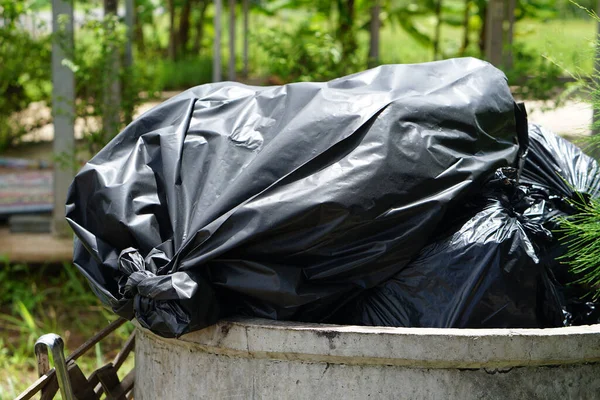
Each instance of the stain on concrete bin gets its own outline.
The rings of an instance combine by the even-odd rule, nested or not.
[[[441,329],[366,327],[295,323],[240,318],[227,320],[203,330],[185,335],[178,339],[163,339],[140,327],[136,341],[136,400],[168,399],[406,399],[600,399],[600,325],[546,329]]]

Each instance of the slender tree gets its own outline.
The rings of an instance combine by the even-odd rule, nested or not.
[[[213,53],[213,82],[217,82],[221,81],[221,28],[222,6],[222,0],[214,0],[215,7],[214,18],[214,30]]]
[[[204,35],[204,21],[206,13],[210,0],[200,0],[199,14],[196,23],[196,29],[193,44],[193,53],[197,54],[200,52]]]
[[[357,41],[354,29],[355,7],[355,0],[337,0],[336,4],[337,4],[339,18],[338,29],[338,37],[341,44],[342,60],[348,60],[353,57],[358,47]]]
[[[243,0],[243,73],[244,77],[248,77],[248,64],[249,42],[249,0]]]
[[[381,7],[381,0],[373,0],[373,4],[370,9],[370,40],[368,58],[368,66],[373,67],[379,64],[379,46],[380,27],[381,23],[380,19]]]
[[[442,5],[442,0],[437,0],[435,6],[435,11],[436,23],[434,35],[433,40],[433,56],[434,60],[438,60],[440,54],[439,46],[441,30],[442,21],[441,17]]]
[[[236,72],[235,67],[236,63],[235,46],[236,20],[236,0],[229,0],[229,58],[228,79],[235,82],[236,76]]]
[[[106,61],[106,66],[104,72],[104,77],[106,81],[104,85],[103,124],[103,129],[106,140],[118,132],[119,128],[121,99],[121,89],[119,77],[120,65],[119,49],[114,46],[114,44],[109,42],[106,52],[107,56]],[[117,15],[118,5],[118,0],[104,0],[104,9],[105,17],[113,17]],[[114,27],[111,21],[107,20],[106,27],[107,34],[111,35]]]
[[[168,0],[169,16],[169,33],[168,52],[168,56],[173,62],[176,58],[176,27],[175,23],[176,19],[176,15],[175,0]]]
[[[459,52],[460,56],[464,56],[467,50],[470,43],[469,37],[470,31],[469,27],[470,19],[470,0],[465,0],[464,3],[463,26],[463,34],[462,43]]]
[[[515,19],[516,0],[508,0],[506,4],[506,10],[505,17],[508,21],[508,27],[506,37],[507,48],[505,53],[504,66],[509,69],[513,67],[513,54],[512,50],[514,37],[514,29],[516,18]]]
[[[184,0],[183,5],[180,16],[178,31],[178,37],[177,44],[179,48],[176,51],[178,55],[183,55],[183,56],[187,54],[187,45],[189,40],[190,26],[191,15],[192,5],[193,0]]]

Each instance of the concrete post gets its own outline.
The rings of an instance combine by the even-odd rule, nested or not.
[[[213,82],[218,82],[222,80],[221,73],[221,27],[222,5],[222,0],[214,0],[215,11],[214,14],[214,35],[215,35],[213,43]]]
[[[72,58],[73,48],[73,7],[72,0],[52,0],[52,23],[54,38],[52,45],[52,80],[53,84],[52,99],[52,109],[54,129],[54,135],[53,150],[55,155],[65,159],[71,159],[71,155],[74,155],[75,84],[73,71],[62,63],[64,59]],[[74,176],[74,169],[72,165],[63,165],[56,163],[54,170],[54,203],[52,223],[54,234],[61,236],[66,236],[71,232],[65,219],[65,207],[68,188]]]

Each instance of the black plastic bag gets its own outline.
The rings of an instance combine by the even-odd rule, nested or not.
[[[458,213],[464,216],[472,216],[450,235],[436,240],[422,249],[416,258],[391,279],[369,290],[350,302],[329,321],[335,323],[359,325],[403,327],[466,328],[532,328],[562,326],[564,318],[561,307],[561,300],[544,266],[540,263],[536,250],[536,241],[550,240],[551,234],[538,224],[530,222],[519,213],[519,207],[525,204],[527,193],[516,186],[516,182],[509,179],[499,172],[496,179],[492,180],[479,199],[474,199]]]
[[[101,299],[126,319],[135,316],[144,327],[165,336],[175,336],[210,325],[221,317],[235,313],[275,319],[321,322],[353,296],[386,280],[403,268],[427,242],[449,208],[476,192],[497,168],[516,165],[527,130],[525,115],[514,102],[503,74],[486,62],[468,58],[415,65],[384,66],[325,83],[299,83],[278,87],[252,87],[230,82],[211,84],[190,89],[149,111],[126,128],[76,175],[67,200],[67,218],[76,234],[74,260]]]
[[[541,187],[547,190],[550,196],[559,196],[564,199],[577,200],[580,194],[596,197],[600,196],[600,169],[596,161],[587,155],[576,145],[537,124],[529,124],[529,147],[520,181],[520,183]]]
[[[600,322],[600,305],[585,298],[590,289],[574,283],[579,278],[569,270],[568,261],[564,258],[567,253],[567,247],[563,244],[560,226],[560,219],[579,213],[575,203],[584,203],[591,197],[598,198],[600,194],[600,168],[595,160],[587,155],[577,146],[567,140],[536,124],[529,124],[529,149],[520,181],[534,194],[537,201],[524,213],[529,219],[543,224],[545,228],[553,232],[553,241],[541,243],[540,260],[551,272],[552,280],[561,296],[566,317],[565,325],[591,324]]]

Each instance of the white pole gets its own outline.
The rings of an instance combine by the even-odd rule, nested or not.
[[[75,84],[73,71],[63,64],[63,60],[72,57],[73,49],[73,7],[72,0],[52,0],[52,26],[54,39],[52,45],[52,108],[54,131],[53,151],[56,156],[68,155],[68,160],[74,154]],[[65,219],[65,207],[68,188],[74,176],[72,165],[61,165],[57,162],[54,168],[54,181],[53,185],[54,201],[52,224],[54,233],[60,236],[67,236],[70,231]]]

